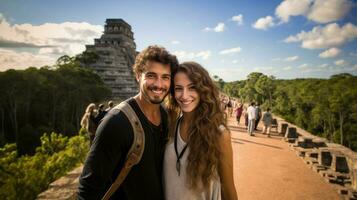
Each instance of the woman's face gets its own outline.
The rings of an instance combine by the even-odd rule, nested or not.
[[[200,99],[198,92],[196,89],[196,87],[189,78],[186,73],[182,72],[179,72],[175,75],[174,80],[174,90],[175,98],[179,105],[182,111],[182,112],[187,113],[191,112],[198,106]]]

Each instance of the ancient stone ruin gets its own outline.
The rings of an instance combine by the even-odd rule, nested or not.
[[[94,63],[89,64],[89,67],[95,71],[100,76],[104,82],[112,91],[112,98],[123,100],[134,95],[138,92],[138,87],[133,74],[132,67],[134,63],[136,54],[136,45],[134,41],[133,34],[130,25],[121,19],[107,19],[105,25],[104,34],[99,38],[94,40],[94,45],[86,45],[86,52],[93,52],[99,56],[99,59]]]

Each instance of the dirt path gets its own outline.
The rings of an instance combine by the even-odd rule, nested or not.
[[[238,127],[234,118],[230,118],[228,123],[232,134],[232,143],[234,155],[234,177],[239,199],[242,200],[303,200],[330,200],[341,199],[336,190],[333,186],[324,181],[324,179],[307,167],[295,153],[294,151],[290,150],[287,143],[283,141],[280,136],[274,135],[270,138],[265,135],[261,134],[262,127],[258,125],[258,130],[254,137],[248,135],[243,122]],[[274,130],[272,134],[278,134]]]

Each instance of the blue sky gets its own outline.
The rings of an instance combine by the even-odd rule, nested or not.
[[[85,44],[93,44],[94,38],[99,38],[106,18],[122,18],[131,25],[138,51],[152,44],[157,44],[165,47],[171,52],[176,54],[180,61],[194,60],[202,64],[213,75],[218,75],[226,81],[243,80],[250,72],[258,72],[284,79],[308,77],[327,78],[333,74],[346,72],[357,75],[357,0],[283,0],[265,1],[251,0],[219,1],[215,0],[173,1],[46,1],[35,0],[31,1],[0,0],[0,72],[10,68],[22,69],[30,65],[39,67],[45,65],[51,65],[59,56],[65,54],[74,55],[83,52]]]

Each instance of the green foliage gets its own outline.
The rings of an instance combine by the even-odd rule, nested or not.
[[[357,77],[350,74],[340,74],[334,75],[329,79],[306,79],[284,80],[276,80],[273,76],[270,77],[258,72],[255,72],[248,75],[247,80],[225,83],[223,91],[230,96],[238,97],[243,101],[248,103],[254,101],[262,104],[263,110],[271,106],[274,113],[281,116],[287,120],[315,134],[326,138],[333,142],[342,144],[354,150],[357,150]]]
[[[35,153],[36,147],[40,145],[40,133],[53,131],[62,133],[67,136],[72,136],[80,127],[79,123],[86,107],[89,103],[102,101],[110,96],[110,89],[106,87],[100,77],[89,69],[81,65],[88,64],[95,60],[96,56],[91,53],[84,53],[75,57],[63,56],[57,60],[57,65],[51,67],[33,68],[29,68],[25,70],[8,70],[0,73],[0,138],[3,139],[0,143],[4,144],[9,143],[16,143],[18,148],[19,155],[31,155]]]
[[[44,134],[41,138],[41,146],[36,149],[36,153],[32,156],[27,155],[19,157],[17,155],[16,144],[7,144],[2,148],[0,148],[0,199],[13,200],[20,200],[35,199],[38,194],[46,189],[50,183],[62,176],[75,167],[84,161],[89,145],[88,139],[84,136],[80,135],[69,138],[60,134],[53,133],[49,134]]]

